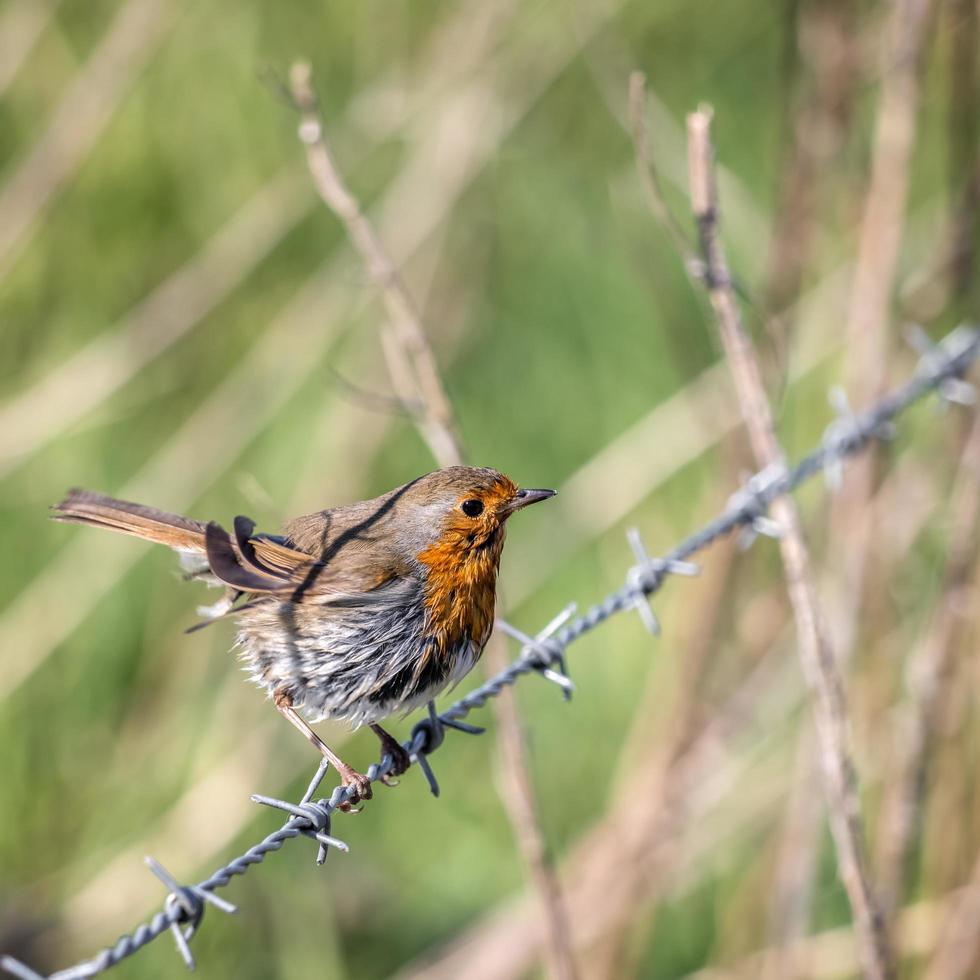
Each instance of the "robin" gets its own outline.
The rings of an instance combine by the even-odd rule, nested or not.
[[[267,691],[276,707],[336,768],[344,785],[353,787],[352,804],[372,796],[370,780],[339,759],[307,723],[340,718],[356,726],[369,725],[393,760],[392,775],[401,775],[411,762],[406,751],[378,722],[396,712],[409,713],[467,674],[479,659],[493,627],[497,574],[508,518],[519,509],[554,496],[553,489],[522,489],[495,469],[454,466],[429,473],[371,500],[309,514],[286,523],[283,536],[255,533],[255,524],[245,516],[235,517],[232,535],[216,522],[202,522],[75,488],[54,510],[53,519],[111,529],[167,545],[179,553],[188,577],[226,587],[223,601],[199,610],[208,622],[231,615],[237,619],[240,656],[252,680]]]

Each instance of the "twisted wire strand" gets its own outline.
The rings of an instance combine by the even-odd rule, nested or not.
[[[426,758],[442,744],[446,727],[476,734],[483,731],[460,721],[523,676],[562,664],[567,647],[618,613],[632,610],[662,588],[669,574],[679,574],[687,559],[738,529],[760,528],[773,499],[796,489],[805,481],[864,449],[873,440],[887,438],[893,419],[933,390],[943,394],[980,355],[980,329],[960,326],[922,356],[912,379],[860,414],[849,413],[828,425],[822,444],[790,469],[783,465],[753,475],[732,498],[727,509],[664,556],[633,565],[624,585],[580,615],[568,621],[552,635],[528,644],[512,664],[437,715],[434,711],[416,725],[404,747],[425,772],[435,795],[439,790]],[[177,942],[189,965],[194,965],[186,945],[202,919],[206,897],[218,905],[211,895],[295,837],[305,836],[320,842],[317,863],[322,864],[328,846],[346,850],[346,845],[329,836],[331,814],[351,798],[354,790],[338,785],[328,799],[311,800],[326,769],[322,764],[300,806],[257,796],[256,801],[295,813],[283,826],[197,884],[172,892],[161,911],[91,959],[44,977],[10,956],[0,957],[0,968],[21,980],[82,980],[105,971],[131,956],[166,931],[183,930],[184,942]],[[373,783],[392,769],[393,761],[387,753],[365,773]],[[222,900],[219,905],[226,911],[235,911]]]

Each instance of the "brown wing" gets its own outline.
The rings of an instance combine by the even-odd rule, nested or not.
[[[351,542],[356,546],[333,555],[323,552],[321,561],[302,549],[266,536],[254,534],[254,523],[246,517],[235,518],[233,536],[214,521],[209,524],[94,492],[74,489],[53,510],[52,519],[110,529],[169,546],[180,552],[201,555],[201,574],[218,580],[238,592],[280,597],[299,602],[328,602],[335,597],[346,597],[369,592],[399,573],[385,558],[378,541],[367,545],[363,539]],[[330,526],[341,536],[364,522],[358,504],[349,515],[345,507],[331,513]]]
[[[303,603],[349,602],[372,591],[396,578],[402,570],[389,562],[378,562],[376,554],[354,551],[332,560],[319,561],[276,540],[252,534],[254,526],[248,518],[237,517],[232,536],[214,521],[206,526],[207,559],[212,573],[224,583],[243,592],[277,597]]]

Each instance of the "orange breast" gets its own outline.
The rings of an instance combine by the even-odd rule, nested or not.
[[[428,569],[427,584],[424,602],[428,609],[431,625],[438,650],[442,655],[455,651],[464,640],[472,640],[481,650],[492,630],[495,607],[496,580],[504,537],[502,528],[489,539],[473,544],[450,535],[417,556]]]

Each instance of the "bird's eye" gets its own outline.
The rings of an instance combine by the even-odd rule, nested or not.
[[[478,499],[467,499],[460,505],[462,510],[467,516],[475,518],[482,513],[484,509],[484,505],[482,501]]]

